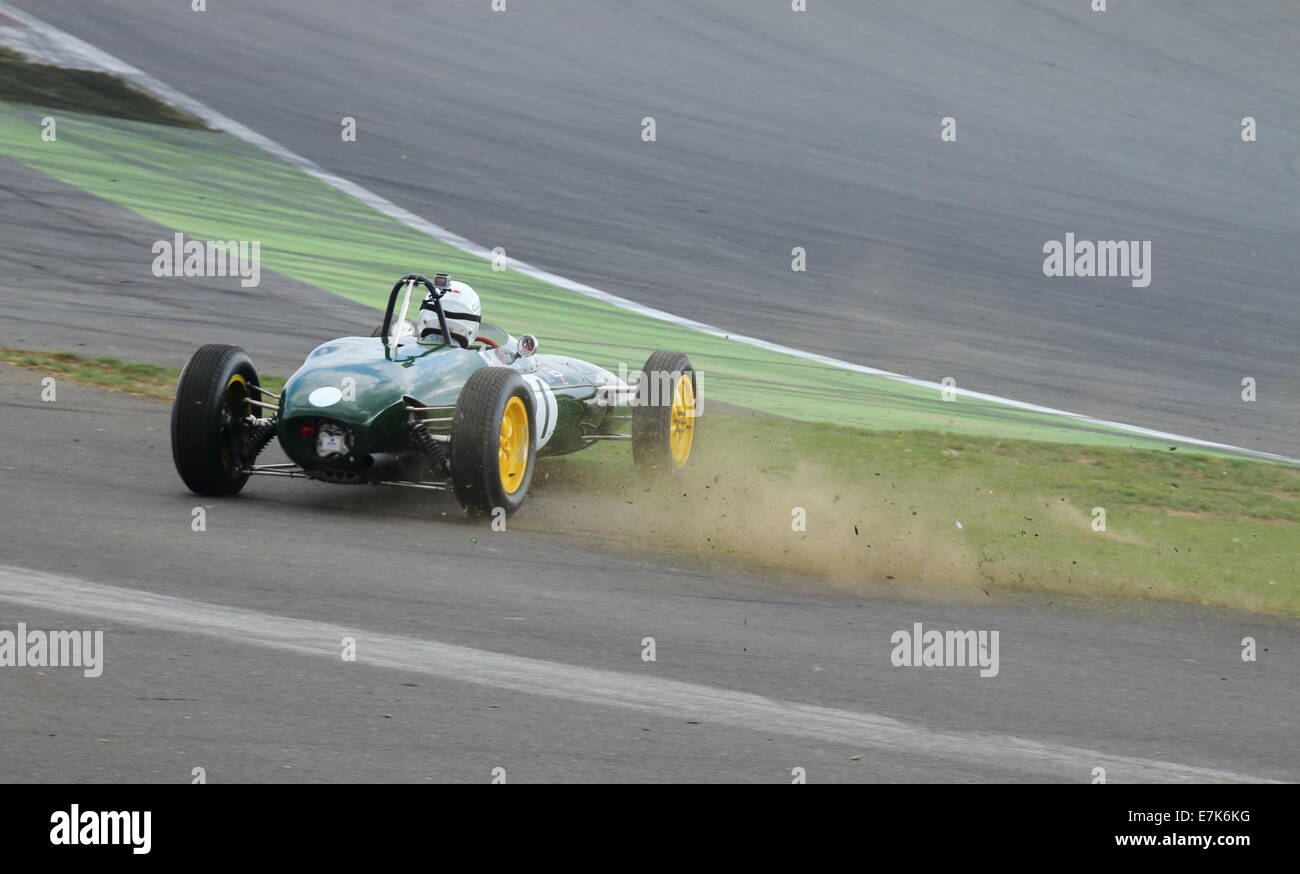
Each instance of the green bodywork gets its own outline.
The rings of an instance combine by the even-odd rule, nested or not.
[[[445,344],[427,346],[408,341],[391,354],[382,337],[343,337],[317,346],[285,384],[280,397],[277,430],[278,441],[290,459],[307,470],[329,468],[340,471],[361,469],[366,455],[410,449],[408,426],[409,415],[404,397],[414,398],[423,407],[442,408],[423,415],[447,420],[427,426],[432,433],[450,433],[452,414],[465,382],[474,371],[489,366],[492,353]],[[511,366],[523,373],[534,373],[546,382],[557,400],[557,420],[554,432],[539,454],[570,452],[588,445],[582,435],[604,430],[607,409],[588,405],[599,385],[610,382],[612,375],[589,362],[558,355],[534,355]],[[342,423],[352,436],[349,454],[324,458],[316,455],[315,440],[301,437],[300,426],[308,421]],[[336,389],[342,397],[324,407],[313,404],[309,398],[318,389]]]

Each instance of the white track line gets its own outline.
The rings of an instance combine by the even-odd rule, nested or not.
[[[672,718],[687,717],[747,730],[939,759],[990,764],[998,770],[1078,783],[1090,782],[1094,766],[1106,768],[1108,782],[1276,782],[1234,772],[1124,756],[1002,735],[938,730],[874,714],[831,709],[652,676],[595,669],[240,609],[0,565],[0,599],[36,610],[83,615],[170,632],[211,636],[230,644],[259,646],[339,663],[342,637],[356,639],[358,664],[420,673],[441,679],[590,704],[616,707]],[[111,632],[106,649],[106,670],[111,671]]]
[[[492,252],[399,206],[360,185],[328,171],[308,159],[117,58],[0,0],[0,10],[26,25],[28,33],[16,28],[0,28],[0,42],[54,64],[110,72],[201,119],[210,127],[221,130],[262,149],[332,187],[362,201],[380,213],[466,253],[491,261]],[[948,392],[1017,409],[1067,418],[1078,422],[1153,438],[1291,464],[1300,465],[1300,459],[1103,419],[923,380],[750,337],[649,307],[512,259],[511,269],[553,285],[652,318],[720,338],[836,368],[884,378],[940,392]]]

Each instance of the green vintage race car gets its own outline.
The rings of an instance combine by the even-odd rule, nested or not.
[[[453,492],[471,516],[515,512],[527,496],[537,456],[566,454],[609,440],[630,442],[634,463],[648,471],[673,473],[687,466],[699,411],[697,376],[686,354],[654,351],[641,371],[623,378],[595,365],[568,356],[537,354],[538,340],[528,333],[516,338],[494,324],[482,322],[468,345],[451,342],[442,300],[454,285],[447,274],[408,274],[393,285],[382,324],[369,336],[340,337],[314,349],[277,395],[260,385],[254,364],[239,346],[203,345],[187,363],[178,381],[171,425],[173,460],[184,484],[199,495],[237,495],[251,475],[302,477],[338,484],[383,484]],[[413,291],[427,290],[421,318],[436,318],[442,333],[421,339],[407,317]],[[276,438],[290,462],[258,465],[259,453]]]

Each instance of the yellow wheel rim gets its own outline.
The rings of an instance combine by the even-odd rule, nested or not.
[[[237,411],[242,402],[243,409],[245,414],[252,414],[252,407],[245,402],[250,398],[250,390],[246,379],[239,374],[234,374],[228,382],[223,394],[223,400]],[[224,468],[233,472],[240,466],[225,438],[223,438],[219,451],[220,460]],[[238,421],[231,421],[228,427],[238,434],[242,426]],[[230,433],[225,431],[223,425],[223,433]]]
[[[528,413],[521,398],[514,396],[509,399],[502,416],[500,427],[498,456],[501,485],[506,494],[513,494],[521,487],[527,467],[530,439]]]
[[[672,459],[676,468],[683,468],[689,457],[692,447],[695,424],[695,394],[690,373],[684,373],[679,376],[673,391],[669,440]]]
[[[226,401],[237,403],[242,400],[247,400],[250,396],[250,390],[247,382],[243,376],[239,374],[234,374],[229,380],[225,390]],[[251,405],[244,403],[246,413],[252,413]]]

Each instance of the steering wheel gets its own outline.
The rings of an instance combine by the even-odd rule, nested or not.
[[[475,337],[475,342],[485,344],[494,349],[499,349],[500,345],[489,338],[482,336]]]

